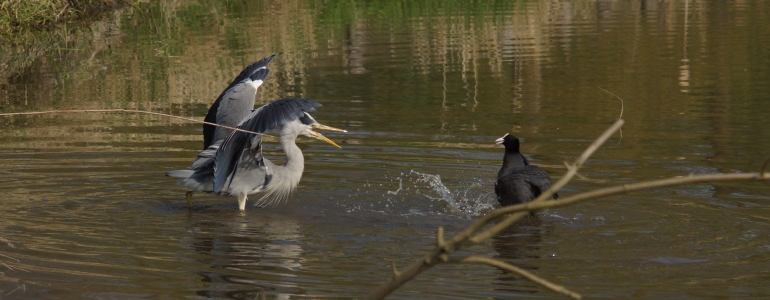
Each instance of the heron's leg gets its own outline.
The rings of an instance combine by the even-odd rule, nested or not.
[[[247,199],[247,195],[245,194],[238,194],[237,199],[238,199],[239,209],[244,212]]]
[[[187,193],[186,191],[186,196],[185,198],[188,203],[190,209],[194,207],[192,203],[192,197],[194,192],[192,191],[188,191]]]

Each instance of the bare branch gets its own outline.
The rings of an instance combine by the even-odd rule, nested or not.
[[[448,260],[448,255],[468,241],[473,235],[484,227],[491,221],[509,213],[497,213],[497,210],[482,217],[468,228],[455,236],[450,240],[445,242],[443,246],[437,246],[422,259],[410,265],[389,281],[382,284],[365,299],[382,299],[399,287],[424,271],[440,262]],[[544,192],[536,199],[532,202],[539,202],[551,197],[555,192],[568,183],[571,179],[577,173],[577,169],[584,164],[587,159],[623,125],[624,120],[617,120],[614,124],[595,140],[584,152],[573,165],[567,164],[568,172],[548,190]],[[487,238],[495,235],[527,213],[520,212],[510,216],[502,222],[497,224],[483,233],[476,236],[470,241],[475,244]]]
[[[531,273],[525,270],[515,266],[493,258],[480,256],[470,256],[461,259],[459,262],[464,263],[469,263],[484,264],[517,274],[529,280],[550,290],[574,299],[582,299],[581,295],[566,288],[560,285],[558,285]]]
[[[658,188],[688,184],[708,182],[747,180],[770,180],[770,174],[754,173],[733,173],[731,174],[721,174],[693,175],[685,177],[671,178],[622,185],[594,190],[578,194],[556,201],[551,201],[536,203],[531,202],[522,204],[505,207],[494,212],[496,213],[510,213],[545,209],[566,206],[582,201],[595,199],[646,189]]]
[[[259,133],[222,125],[214,123],[202,121],[194,119],[154,112],[137,110],[123,109],[93,109],[87,110],[56,110],[44,111],[30,112],[8,113],[0,113],[0,116],[32,115],[59,113],[83,113],[87,112],[94,113],[133,113],[155,115],[179,119],[199,123],[225,128],[237,131],[259,135],[264,135]]]
[[[707,182],[741,180],[770,180],[770,173],[765,172],[770,164],[770,159],[765,163],[759,173],[695,175],[622,185],[613,187],[599,189],[575,195],[555,201],[545,201],[552,198],[553,194],[564,186],[577,175],[578,170],[598,148],[607,141],[623,124],[623,120],[618,120],[588,147],[574,163],[566,163],[567,173],[532,202],[501,208],[481,217],[465,230],[461,232],[448,241],[443,240],[443,228],[437,229],[436,247],[422,258],[394,276],[390,281],[384,283],[368,296],[367,299],[381,299],[422,272],[439,263],[449,261],[448,255],[460,248],[477,244],[496,235],[522,217],[526,215],[528,211],[564,206],[587,200],[640,190],[687,184]],[[548,289],[576,299],[580,299],[580,295],[563,287],[556,285],[507,263],[487,257],[479,257],[474,256],[454,261],[485,264],[516,273]],[[506,217],[493,226],[480,233],[477,233],[492,221],[503,217]]]
[[[436,235],[436,245],[437,247],[441,247],[445,244],[444,237],[444,232],[443,227],[438,227]]]
[[[554,193],[566,185],[577,174],[578,170],[599,147],[607,141],[624,123],[623,119],[619,119],[590,145],[573,164],[565,163],[567,169],[567,173],[555,183],[551,187],[530,203],[538,203],[551,198]],[[505,220],[500,222],[483,232],[473,237],[470,242],[477,244],[497,234],[527,214],[522,212],[508,216]],[[503,215],[510,214],[504,208],[493,211],[482,219],[490,218],[486,223]]]
[[[394,277],[399,275],[400,273],[397,268],[395,261],[392,261],[391,264],[392,264],[392,268],[394,276]]]

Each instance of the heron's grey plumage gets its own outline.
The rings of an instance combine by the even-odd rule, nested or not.
[[[309,99],[293,98],[284,98],[261,107],[254,111],[239,124],[237,128],[260,133],[282,126],[280,137],[280,142],[286,155],[286,163],[282,166],[277,166],[262,155],[262,138],[246,132],[234,131],[225,139],[215,158],[215,166],[213,192],[228,194],[238,197],[239,207],[243,210],[248,194],[263,193],[258,203],[265,204],[273,204],[283,200],[295,189],[299,182],[304,168],[304,158],[301,151],[295,143],[297,136],[303,134],[305,130],[309,130],[309,126],[318,123],[307,113],[322,105]]]
[[[210,108],[204,120],[208,122],[231,127],[235,127],[251,113],[254,106],[256,93],[258,88],[269,74],[267,65],[282,53],[277,53],[253,63],[242,70],[236,78],[222,92]],[[229,135],[232,130],[226,128],[204,124],[203,126],[204,146],[189,170],[180,170],[170,171],[165,174],[171,177],[180,178],[179,185],[190,189],[194,192],[209,191],[213,190],[214,158],[216,153],[225,138]],[[192,194],[188,193],[188,198]]]
[[[312,100],[297,98],[286,98],[275,101],[252,111],[256,90],[270,71],[265,66],[279,54],[274,54],[245,68],[223,92],[211,107],[206,117],[207,122],[233,127],[259,133],[255,134],[208,125],[204,126],[204,148],[189,170],[179,170],[167,172],[168,176],[180,178],[179,184],[195,192],[206,191],[238,197],[239,209],[244,210],[248,194],[263,193],[257,204],[274,204],[285,199],[297,186],[304,170],[304,158],[301,151],[295,143],[297,136],[302,135],[319,139],[338,147],[338,145],[314,130],[346,131],[320,124],[307,113],[322,105]],[[281,126],[280,141],[286,156],[286,164],[279,166],[274,164],[262,155],[262,133]],[[190,198],[193,192],[187,192],[187,201],[192,206]]]
[[[221,125],[232,127],[237,126],[245,117],[249,115],[254,107],[255,97],[258,88],[269,74],[269,70],[266,66],[281,53],[277,53],[253,63],[245,68],[220,95],[210,108],[204,121]],[[231,131],[230,129],[205,124],[203,125],[204,143],[204,150],[217,141],[225,139]]]
[[[178,184],[195,192],[211,191],[213,188],[214,166],[214,161],[217,151],[223,142],[223,140],[220,140],[209,146],[206,150],[199,152],[198,156],[191,166],[189,170],[176,170],[167,172],[166,175],[171,177],[180,178],[179,183]]]

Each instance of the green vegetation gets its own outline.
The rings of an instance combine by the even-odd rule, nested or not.
[[[14,31],[25,28],[42,28],[66,20],[82,17],[88,14],[124,5],[137,0],[25,0],[4,0],[0,6],[0,32],[7,32]]]

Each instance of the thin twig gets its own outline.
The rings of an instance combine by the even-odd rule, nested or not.
[[[551,282],[525,270],[515,266],[493,258],[480,256],[468,256],[458,261],[461,263],[468,263],[485,264],[494,267],[517,274],[552,291],[566,296],[578,300],[582,298],[581,295],[562,286]]]
[[[597,87],[600,89],[607,93],[608,93],[619,99],[621,102],[621,111],[619,116],[618,119],[622,119],[623,114],[624,110],[624,100],[620,97],[613,93],[607,90],[600,87]]]
[[[607,93],[608,93],[619,99],[621,103],[621,110],[618,119],[622,119],[623,114],[624,110],[624,101],[622,98],[615,94],[607,90],[600,87],[597,87],[600,89]],[[619,131],[620,138],[618,142],[619,143],[622,138],[622,127]]]
[[[30,112],[8,113],[0,113],[0,116],[32,115],[59,113],[83,113],[87,112],[92,113],[134,113],[154,115],[167,117],[179,119],[214,126],[225,128],[237,131],[259,135],[263,135],[264,134],[255,132],[227,126],[214,123],[183,117],[148,111],[125,109],[86,109],[84,110],[56,110],[44,111]]]

